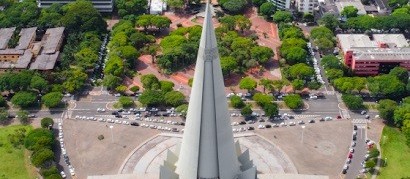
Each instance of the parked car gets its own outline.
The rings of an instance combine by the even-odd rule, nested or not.
[[[248,130],[254,130],[255,128],[251,126],[246,129]]]
[[[308,123],[315,123],[315,120],[313,119],[308,121],[310,122]]]
[[[60,174],[62,178],[66,178],[66,175],[64,171],[61,171]]]

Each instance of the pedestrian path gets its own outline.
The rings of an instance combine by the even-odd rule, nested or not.
[[[341,110],[341,112],[342,118],[346,119],[350,119],[350,117],[351,117],[349,112],[346,110]]]

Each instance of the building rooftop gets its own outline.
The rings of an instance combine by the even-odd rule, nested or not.
[[[59,45],[63,38],[64,27],[59,27],[55,28],[50,28],[48,29],[43,37],[43,47],[42,54],[50,54],[54,53],[59,50]]]
[[[373,34],[373,39],[375,40],[373,41],[386,43],[391,44],[395,44],[397,48],[398,47],[409,47],[409,44],[403,34]]]
[[[340,1],[336,1],[335,3],[337,8],[340,14],[342,12],[344,7],[349,6],[353,6],[357,8],[358,10],[358,14],[361,15],[365,15],[366,13],[365,7],[364,6],[360,0],[344,0]]]
[[[0,69],[8,69],[12,68],[19,69],[26,69],[28,66],[30,62],[33,55],[30,51],[31,50],[25,50],[23,55],[20,56],[16,62],[17,63],[9,62],[0,62]]]
[[[339,34],[338,33],[337,38],[343,51],[345,52],[350,49],[354,47],[377,47],[377,44],[373,41],[370,40],[369,36],[368,36],[364,34]]]
[[[16,28],[14,27],[10,28],[1,28],[0,31],[0,49],[6,49],[9,41],[13,34]]]
[[[35,39],[37,27],[33,27],[31,28],[27,28],[21,29],[19,36],[20,35],[18,46],[16,46],[16,49],[19,49],[24,50],[28,48],[30,44],[31,41]]]
[[[5,50],[0,50],[0,55],[20,55],[24,53],[24,50],[12,49],[3,49]]]
[[[59,54],[58,50],[55,54],[42,54],[38,56],[37,57],[34,62],[30,65],[30,69],[37,70],[50,70],[54,68],[56,62],[59,55]]]
[[[408,61],[410,58],[410,49],[409,47],[405,47],[403,48],[354,48],[354,52],[353,54],[354,58],[356,61],[360,61],[365,60],[365,61],[372,60],[395,61],[399,61],[403,60]]]

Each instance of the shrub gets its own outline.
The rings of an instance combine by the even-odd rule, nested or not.
[[[47,118],[43,118],[41,121],[41,127],[44,128],[48,128],[51,124],[51,127],[54,123],[54,122],[52,118],[46,117]]]
[[[284,101],[287,106],[292,109],[297,109],[302,108],[304,104],[303,105],[303,101],[301,97],[299,96],[301,95],[295,94],[290,94],[292,95],[288,95],[284,97]]]
[[[244,107],[245,105],[246,104],[242,101],[241,97],[235,95],[231,97],[230,100],[232,107],[239,109]]]
[[[134,105],[134,102],[130,97],[122,96],[119,98],[119,102],[122,106],[123,107],[128,108],[126,107],[130,107]]]

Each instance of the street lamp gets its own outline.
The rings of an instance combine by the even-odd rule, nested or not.
[[[109,127],[111,131],[112,139],[112,143],[114,143],[113,132],[112,130],[114,126],[110,125]]]
[[[301,142],[303,145],[304,134],[304,130],[306,126],[304,125],[301,126],[302,130],[302,135]]]

